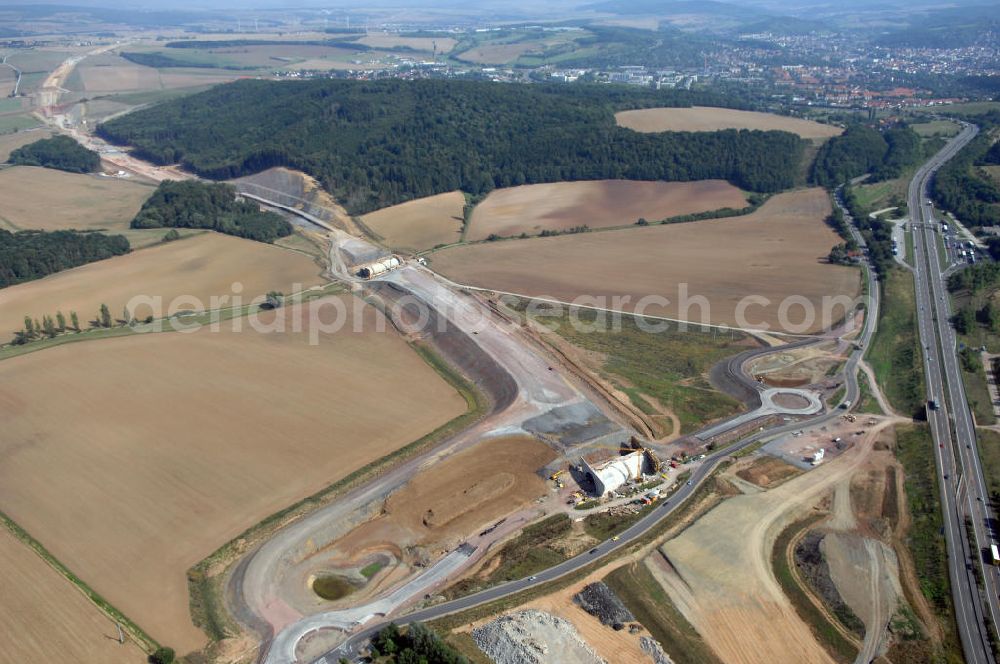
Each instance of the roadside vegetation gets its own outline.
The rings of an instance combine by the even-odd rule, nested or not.
[[[949,278],[948,287],[954,301],[952,324],[958,336],[960,365],[969,403],[978,425],[990,425],[996,422],[992,402],[987,384],[987,378],[980,352],[982,348],[992,353],[1000,353],[1000,304],[996,301],[1000,292],[1000,266],[992,262],[981,262],[958,271]]]
[[[233,186],[226,184],[208,184],[195,181],[166,181],[162,181],[151,197],[147,200],[131,223],[133,229],[142,229],[166,227],[175,228],[202,228],[257,241],[271,243],[280,238],[291,235],[293,231],[292,225],[277,213],[261,210],[259,205],[252,201],[237,198],[237,192]]]
[[[572,523],[566,514],[560,513],[524,528],[521,534],[503,546],[499,554],[500,561],[498,566],[485,577],[474,576],[462,580],[448,588],[445,595],[449,599],[469,595],[497,584],[525,577],[563,562],[568,557],[564,547],[559,546],[572,529]]]
[[[1000,185],[990,177],[983,167],[1000,164],[1000,147],[995,143],[992,130],[1000,124],[1000,111],[995,110],[971,119],[980,126],[980,133],[939,170],[932,182],[931,194],[936,204],[952,213],[965,225],[974,229],[980,227],[1000,224]]]
[[[800,533],[814,525],[821,517],[812,517],[792,524],[782,531],[776,540],[772,553],[771,563],[776,577],[784,592],[800,617],[809,627],[818,641],[837,662],[853,662],[858,653],[858,648],[842,634],[838,627],[831,623],[826,616],[808,595],[790,560],[790,544]]]
[[[911,522],[905,543],[913,560],[921,591],[940,622],[944,636],[943,651],[950,656],[946,661],[953,661],[952,657],[960,652],[954,620],[954,609],[951,595],[946,543],[942,536],[943,520],[934,451],[934,443],[928,427],[922,424],[896,426],[896,456],[903,467],[905,476],[904,485]]]
[[[636,618],[669,653],[674,664],[722,664],[719,659],[693,627],[676,608],[665,591],[643,562],[633,562],[617,568],[603,579]]]
[[[62,135],[58,135],[51,138],[43,139],[28,144],[11,151],[8,161],[13,165],[38,166],[76,173],[87,173],[94,172],[100,169],[100,156],[95,152],[84,147],[71,137]]]
[[[207,178],[224,179],[247,175],[280,165],[302,170],[317,178],[353,215],[456,189],[476,196],[500,187],[546,182],[624,178],[673,181],[724,179],[748,191],[775,192],[794,186],[806,141],[783,131],[744,131],[640,133],[615,125],[614,111],[632,108],[704,104],[725,105],[727,100],[715,94],[675,90],[634,90],[613,86],[495,85],[489,82],[432,80],[400,81],[307,80],[292,82],[243,80],[115,118],[99,126],[98,133],[112,142],[136,146],[136,155],[159,164],[177,163]],[[650,158],[669,153],[671,159]]]
[[[469,660],[447,644],[433,631],[421,623],[414,623],[401,630],[393,622],[372,637],[372,658],[378,664],[417,664],[423,662],[430,664],[468,664]]]
[[[880,318],[876,332],[866,355],[867,360],[873,369],[883,393],[895,409],[904,414],[922,418],[924,411],[924,394],[925,386],[917,331],[916,306],[912,275],[902,269],[894,268],[887,273],[882,281],[883,295],[881,302]]]

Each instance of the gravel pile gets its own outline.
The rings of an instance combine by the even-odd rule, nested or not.
[[[673,664],[672,660],[663,649],[659,642],[652,638],[644,636],[640,638],[640,645],[643,652],[649,654],[655,664]]]
[[[573,598],[575,603],[592,615],[596,617],[605,625],[611,626],[617,630],[623,629],[626,623],[635,621],[634,617],[612,590],[602,582],[598,582],[587,585]]]
[[[572,623],[556,616],[538,610],[524,610],[502,616],[472,631],[472,637],[481,650],[498,664],[607,664],[579,635]]]

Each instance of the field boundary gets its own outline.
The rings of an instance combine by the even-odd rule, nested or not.
[[[0,523],[18,540],[33,550],[49,566],[68,581],[97,608],[116,624],[120,624],[125,632],[147,653],[152,652],[161,645],[134,622],[74,573],[60,561],[40,542],[33,537],[4,512],[0,510]]]
[[[224,544],[188,570],[189,605],[193,623],[205,632],[211,641],[206,648],[228,636],[225,625],[232,625],[221,590],[234,566],[251,547],[271,534],[323,506],[338,496],[391,470],[399,464],[474,423],[486,414],[490,400],[471,382],[451,366],[433,349],[419,342],[410,342],[408,346],[465,399],[467,406],[466,412],[443,424],[433,431],[387,455],[370,463],[316,492],[264,518]],[[221,564],[224,568],[213,575],[209,570]]]
[[[510,292],[464,284],[452,281],[439,273],[435,272],[438,277],[456,288],[471,291],[489,293],[574,308],[646,319],[677,323],[704,329],[716,329],[724,331],[730,331],[734,330],[756,336],[762,335],[814,339],[826,339],[828,335],[820,334],[803,334],[783,332],[774,330],[764,330],[719,324],[695,322],[687,320],[647,314],[639,314],[627,311],[590,305],[575,304],[555,299]]]

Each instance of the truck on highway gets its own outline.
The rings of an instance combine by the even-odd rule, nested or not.
[[[936,400],[932,399],[928,401],[928,406],[930,410],[937,410],[938,408],[938,404]]]
[[[1000,566],[1000,550],[996,544],[991,544],[991,561],[992,565],[996,566]]]

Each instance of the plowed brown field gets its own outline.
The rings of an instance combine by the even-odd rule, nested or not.
[[[613,180],[600,180],[530,185],[495,190],[474,209],[466,239],[471,241],[485,239],[491,234],[507,237],[522,234],[537,235],[543,230],[560,231],[583,225],[595,228],[633,224],[642,216],[651,222],[674,216],[726,208],[740,209],[747,205],[745,196],[739,189],[724,181],[712,180],[689,182],[656,182]]]
[[[829,264],[825,256],[840,239],[823,221],[831,208],[826,192],[816,188],[776,195],[752,214],[739,217],[554,237],[511,240],[448,248],[433,255],[432,267],[455,281],[474,286],[570,302],[584,295],[592,298],[581,303],[633,311],[640,299],[651,295],[669,300],[648,301],[645,314],[731,325],[742,323],[755,328],[767,323],[773,329],[782,329],[781,301],[788,296],[800,296],[818,312],[811,329],[819,329],[824,296],[856,296],[861,280],[857,269]],[[786,306],[787,331],[805,331],[803,306]],[[743,322],[735,314],[746,295],[767,298],[767,303],[745,307]],[[686,285],[690,307],[683,306],[680,289]],[[832,307],[832,320],[844,315],[840,307]],[[702,295],[709,306],[701,307],[692,298]]]
[[[185,652],[203,645],[205,637],[189,620],[186,569],[259,520],[428,433],[466,410],[465,401],[393,331],[375,332],[375,310],[365,305],[356,315],[364,320],[364,331],[321,335],[319,345],[309,345],[307,333],[234,332],[227,323],[220,332],[164,333],[65,345],[0,362],[0,409],[5,415],[0,447],[0,508],[43,543],[55,556],[157,639]],[[269,315],[292,316],[290,306]],[[358,300],[343,298],[349,310]]]

